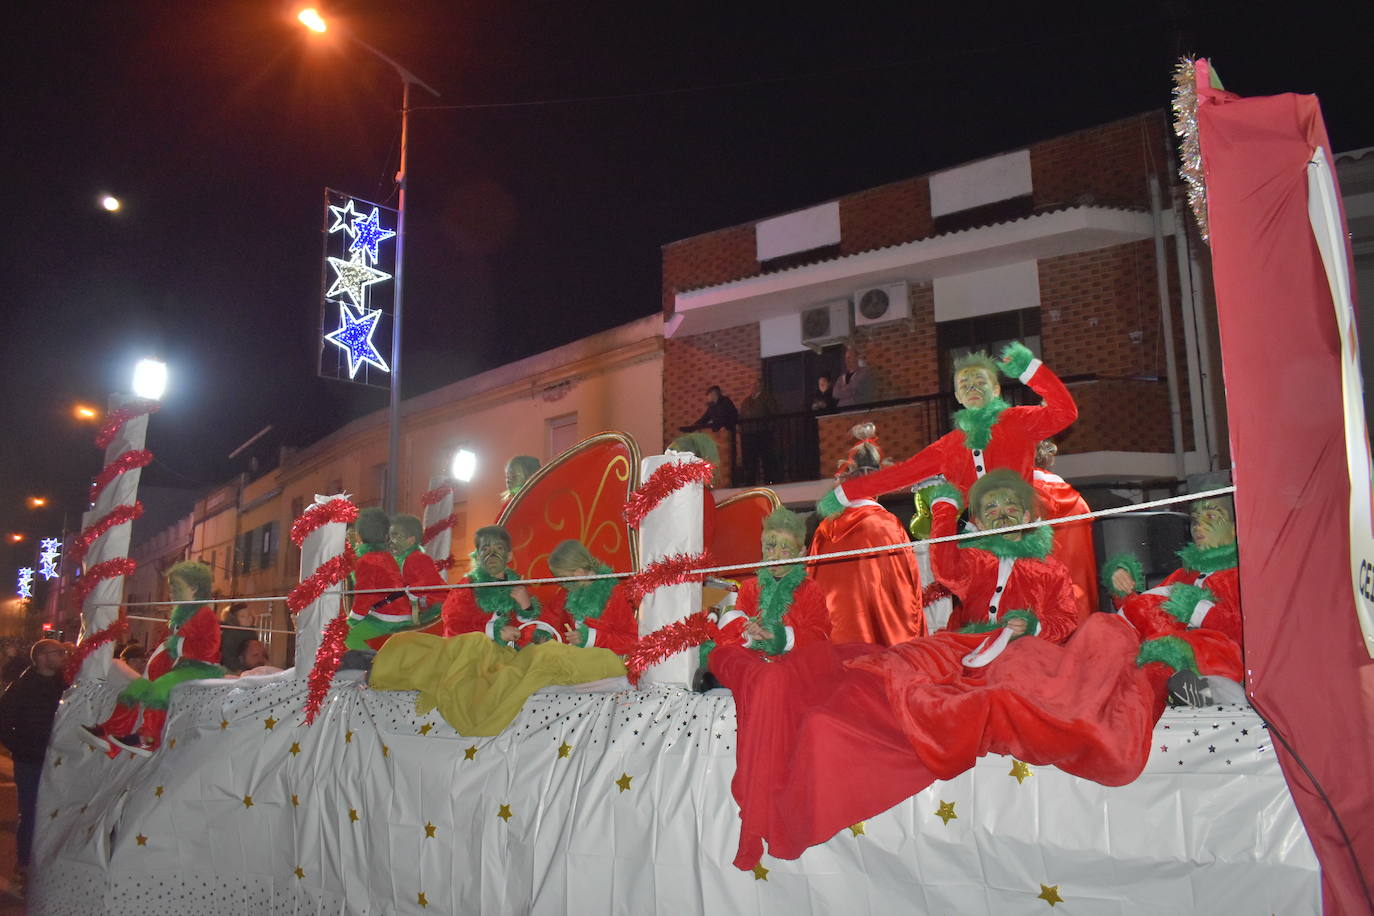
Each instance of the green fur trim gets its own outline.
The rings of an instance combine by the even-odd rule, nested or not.
[[[1198,603],[1204,600],[1215,602],[1217,597],[1205,587],[1184,583],[1175,583],[1170,588],[1169,598],[1160,607],[1186,626],[1188,626]]]
[[[829,518],[840,514],[844,508],[834,490],[826,492],[816,505],[816,512],[824,518]]]
[[[565,606],[568,612],[576,623],[578,636],[577,646],[585,646],[588,635],[587,619],[598,619],[603,612],[616,583],[615,579],[590,580],[584,587],[573,591],[568,591]],[[603,563],[593,562],[592,567],[593,571],[600,574],[608,573],[612,570]]]
[[[961,512],[965,505],[962,495],[958,488],[947,482],[943,482],[918,491],[927,500],[927,505],[932,505],[936,499],[945,498],[953,501],[957,510]]]
[[[360,557],[372,553],[389,553],[389,549],[387,545],[383,543],[376,543],[360,542],[358,548],[355,552],[355,556]]]
[[[493,625],[493,638],[498,644],[507,645],[500,637],[500,630],[507,624],[514,625],[518,622],[530,622],[539,618],[539,601],[531,595],[531,607],[527,610],[522,610],[511,595],[512,586],[475,589],[475,600],[484,613],[501,618]],[[470,582],[479,583],[522,578],[512,569],[505,569],[499,579],[488,575],[477,562],[474,551],[473,561],[474,567],[467,577]]]
[[[966,445],[970,450],[986,448],[992,436],[992,431],[1002,412],[1010,406],[999,397],[993,397],[982,407],[961,409],[954,414],[953,421],[955,426],[964,436]]]
[[[1162,637],[1146,641],[1142,644],[1135,663],[1141,667],[1150,662],[1161,662],[1176,671],[1186,669],[1198,673],[1195,655],[1188,643],[1177,637]]]
[[[399,566],[403,568],[405,561],[410,554],[417,552],[424,554],[423,548],[417,544],[398,554],[393,554],[393,556]]]
[[[138,677],[119,696],[119,703],[129,704],[136,703],[152,709],[165,709],[169,706],[171,692],[174,687],[187,681],[222,677],[226,670],[219,665],[186,659],[177,662],[170,671],[153,681]]]
[[[969,623],[957,631],[964,634],[975,634],[989,632],[1002,628],[1002,624],[997,621],[988,621]]]
[[[1023,531],[1020,540],[1011,540],[1000,534],[993,533],[957,542],[960,549],[981,549],[1000,558],[1023,558],[1044,559],[1053,550],[1053,532],[1049,526],[1041,526]]]
[[[1023,636],[1035,636],[1039,629],[1038,617],[1030,609],[1013,609],[1002,613],[999,618],[999,623],[1004,626],[1011,619],[1023,619],[1027,621],[1027,629]],[[1019,637],[1013,635],[1014,639]]]
[[[1019,341],[1013,341],[1003,349],[1000,359],[1000,368],[1007,377],[1017,379],[1024,373],[1034,359],[1034,354]]]
[[[775,578],[766,570],[758,576],[759,592],[759,613],[750,619],[773,634],[766,640],[754,642],[750,647],[769,655],[778,655],[784,651],[786,644],[786,632],[781,618],[791,606],[795,590],[804,577],[805,569],[801,564],[786,567],[787,571],[781,578]]]
[[[1130,592],[1119,592],[1112,584],[1112,577],[1117,569],[1124,569],[1130,573],[1133,579],[1135,591],[1143,591],[1146,587],[1146,578],[1142,563],[1134,554],[1126,553],[1121,553],[1107,559],[1102,566],[1100,574],[1101,580],[1112,595],[1118,598],[1124,597]]]
[[[1210,548],[1201,547],[1195,544],[1190,544],[1179,550],[1177,554],[1185,568],[1202,573],[1211,573],[1219,570],[1233,568],[1238,565],[1238,546],[1234,543]]]

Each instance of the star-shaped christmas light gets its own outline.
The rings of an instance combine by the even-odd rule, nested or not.
[[[955,803],[941,800],[935,815],[942,819],[943,823],[947,826],[950,820],[958,818],[955,812]]]
[[[1041,884],[1041,891],[1037,898],[1045,900],[1052,908],[1059,902],[1064,902],[1063,898],[1059,895],[1059,885],[1050,886]]]
[[[328,229],[328,233],[332,234],[339,231],[345,231],[351,239],[357,234],[356,221],[362,217],[354,208],[355,200],[349,199],[344,206],[329,205],[328,209],[334,217],[334,221]]]
[[[45,538],[40,541],[40,554],[39,558],[40,566],[39,573],[46,581],[58,577],[57,563],[61,552],[61,540],[57,538]]]
[[[325,335],[325,339],[347,353],[350,379],[355,377],[358,370],[365,362],[385,372],[391,371],[372,340],[381,313],[379,309],[371,311],[358,318],[346,304],[339,302],[340,316],[340,328]]]
[[[375,264],[379,256],[378,246],[380,242],[395,237],[397,232],[380,227],[378,208],[374,207],[367,217],[355,219],[353,223],[354,238],[349,247],[350,252],[360,252],[366,255],[368,263]]]
[[[333,283],[326,293],[326,299],[336,299],[345,295],[352,300],[354,307],[361,309],[365,307],[364,291],[370,285],[390,279],[393,275],[369,266],[362,261],[360,254],[355,254],[352,260],[347,261],[332,256],[327,258],[336,275]]]
[[[558,748],[558,759],[568,758],[573,747],[564,741]]]
[[[761,880],[766,881],[769,871],[761,862],[755,865],[752,870],[756,881]]]
[[[500,804],[497,816],[502,819],[508,822],[513,815],[513,813],[509,804]]]
[[[615,781],[621,793],[628,791],[631,787],[632,777],[625,773],[622,773],[621,777]]]
[[[20,599],[28,599],[32,597],[32,584],[34,577],[34,570],[29,567],[25,567],[18,570],[18,577],[17,594]]]
[[[1024,780],[1032,775],[1029,767],[1024,761],[1015,760],[1011,769],[1008,775],[1016,778],[1018,785],[1024,782]]]

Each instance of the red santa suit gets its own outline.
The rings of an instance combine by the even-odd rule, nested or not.
[[[576,646],[605,648],[623,657],[629,654],[638,642],[638,622],[623,585],[609,580],[592,580],[578,593],[569,593],[562,588],[541,614],[541,618],[563,638],[569,626],[577,626],[577,635],[569,643]],[[585,612],[579,621],[577,613],[570,612],[570,606],[579,613]],[[602,567],[598,572],[609,571],[609,567]]]
[[[1087,519],[1053,526],[1055,544],[1051,555],[1063,563],[1068,570],[1074,585],[1080,621],[1098,609],[1098,591],[1097,564],[1091,521]],[[1035,468],[1032,482],[1041,503],[1042,516],[1047,519],[1055,519],[1084,514],[1091,511],[1079,492],[1059,476],[1040,468]]]
[[[830,640],[832,621],[825,592],[811,580],[804,577],[804,571],[799,567],[794,567],[772,585],[769,590],[792,587],[791,599],[775,625],[767,608],[760,608],[761,587],[758,577],[742,583],[734,607],[721,616],[719,623],[722,629],[738,618],[754,620],[766,629],[775,631],[767,643],[744,638],[744,646],[769,655],[778,655],[811,643]],[[765,571],[761,574],[771,576],[771,572]]]
[[[356,624],[371,615],[385,622],[394,624],[411,621],[411,610],[409,600],[403,596],[386,601],[387,593],[370,591],[376,589],[403,590],[404,584],[401,569],[390,552],[384,548],[372,548],[358,556],[354,571],[356,590],[370,592],[354,595],[348,619],[351,624]]]
[[[1017,377],[1045,400],[1043,405],[1008,407],[1002,410],[991,427],[990,439],[982,449],[969,449],[963,430],[956,429],[939,438],[908,460],[843,483],[823,499],[817,509],[828,515],[857,501],[911,486],[940,474],[966,495],[970,487],[989,470],[1008,467],[1027,479],[1031,477],[1037,443],[1063,430],[1077,418],[1077,409],[1072,397],[1057,376],[1035,358]]]
[[[830,608],[832,625],[830,639],[836,643],[863,642],[887,647],[926,634],[919,569],[914,553],[909,549],[880,553],[849,559],[826,561],[809,565],[809,575],[825,594]],[[855,502],[848,511],[822,521],[816,531],[810,551],[812,556],[859,548],[911,543],[895,516],[870,499]]]
[[[442,586],[447,584],[434,560],[425,553],[423,549],[417,546],[408,551],[401,567],[401,574],[404,585],[408,588]],[[443,590],[413,592],[417,607],[422,616],[431,605],[441,605],[445,597]]]
[[[498,586],[479,589],[453,589],[445,600],[442,609],[443,636],[449,637],[471,632],[481,632],[498,644],[509,645],[500,635],[507,624],[522,629],[522,636],[513,644],[518,646],[529,642],[537,628],[558,638],[562,637],[552,627],[540,619],[540,606],[532,596],[530,608],[522,609],[511,596],[511,586]],[[463,578],[467,582],[493,581],[479,567]],[[518,580],[522,577],[513,570],[505,569],[500,580]]]
[[[1164,636],[1175,636],[1187,642],[1193,650],[1201,674],[1225,677],[1239,683],[1244,681],[1242,620],[1236,546],[1232,544],[1217,548],[1185,547],[1179,554],[1185,565],[1171,574],[1158,586],[1143,592],[1113,597],[1117,609],[1138,631],[1143,641]],[[1135,569],[1121,558],[1113,558],[1103,567],[1106,578],[1117,568],[1126,568],[1139,577]]]

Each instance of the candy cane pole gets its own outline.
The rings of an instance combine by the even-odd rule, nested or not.
[[[640,524],[639,543],[642,569],[672,557],[700,555],[704,546],[702,485],[699,480],[685,479],[647,512]],[[645,635],[702,609],[702,584],[698,581],[661,586],[648,593],[639,608],[639,633]],[[661,683],[690,686],[697,664],[697,654],[685,651],[647,669],[641,683]],[[660,466],[680,462],[701,462],[694,455],[676,454],[646,457],[642,463],[640,480],[647,480]]]
[[[457,520],[454,510],[455,496],[454,481],[446,477],[433,477],[429,484],[430,489],[422,496],[424,529],[422,540],[422,546],[426,554],[433,559],[441,571],[446,570],[453,564],[452,551],[452,529]]]

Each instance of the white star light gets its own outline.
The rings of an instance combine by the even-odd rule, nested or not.
[[[380,310],[365,311],[359,319],[345,303],[339,303],[340,313],[340,327],[326,335],[324,339],[347,352],[350,378],[354,378],[362,363],[367,363],[385,372],[389,372],[389,367],[375,347],[372,337],[381,314]]]
[[[354,210],[354,199],[349,199],[344,207],[329,205],[330,212],[334,215],[334,222],[327,231],[331,234],[340,231],[345,231],[351,239],[355,237],[357,232],[354,222],[362,216]]]
[[[354,306],[361,311],[365,309],[364,292],[367,286],[390,279],[392,275],[364,264],[361,252],[354,252],[352,260],[347,261],[330,256],[327,260],[336,273],[335,280],[326,294],[326,298],[336,298],[341,294],[347,295],[352,301]]]
[[[40,554],[39,559],[40,565],[39,574],[43,576],[46,581],[58,577],[57,563],[61,552],[61,541],[57,538],[45,538],[40,541]]]
[[[374,207],[366,218],[360,217],[353,222],[354,238],[348,249],[352,252],[365,252],[369,264],[376,264],[379,255],[378,246],[380,242],[385,241],[396,236],[396,231],[381,228],[379,221],[379,208]]]
[[[27,599],[32,597],[32,584],[34,576],[34,570],[29,567],[23,567],[18,572],[18,597],[22,599]]]

